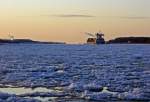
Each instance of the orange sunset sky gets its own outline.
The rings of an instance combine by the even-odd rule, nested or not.
[[[27,38],[35,40],[48,41],[60,41],[70,43],[84,43],[88,37],[84,32],[89,32],[94,33],[100,30],[104,33],[107,40],[117,37],[124,36],[150,36],[150,0],[0,0],[0,38],[8,38],[9,33],[18,38]]]

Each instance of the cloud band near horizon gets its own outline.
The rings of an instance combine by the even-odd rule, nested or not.
[[[40,16],[54,17],[67,18],[91,18],[95,17],[106,18],[113,18],[126,19],[150,19],[150,17],[148,16],[97,16],[93,15],[79,14],[58,14],[54,15],[42,15]]]
[[[56,17],[69,18],[89,18],[96,17],[92,15],[80,14],[60,14],[56,15],[50,15]]]

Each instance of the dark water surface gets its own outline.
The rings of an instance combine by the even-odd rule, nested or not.
[[[34,44],[7,44],[5,45],[0,45],[0,101],[9,102],[13,100],[25,100],[22,102],[39,102],[40,100],[44,102],[106,102],[111,102],[115,101],[122,102],[150,102],[150,45],[86,45],[48,45],[40,44],[42,45]]]

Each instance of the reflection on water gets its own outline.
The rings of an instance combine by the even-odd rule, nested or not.
[[[18,87],[10,85],[6,85],[0,88],[0,92],[11,94],[14,94],[19,96],[19,95],[37,93],[50,93],[59,92],[57,93],[62,92],[62,88],[60,87],[56,87],[51,89],[40,87],[36,88],[32,88]],[[46,102],[52,100],[50,101],[54,101],[54,100],[58,98],[56,97],[40,97],[36,96],[31,98],[37,99],[43,101],[41,102]],[[24,97],[26,98],[30,98],[32,97]]]
[[[0,88],[0,92],[2,92],[6,93],[19,95],[29,93],[42,92],[50,92],[55,91],[50,89],[40,87],[38,88],[33,88],[35,89],[30,88],[18,87],[8,87],[6,88]]]

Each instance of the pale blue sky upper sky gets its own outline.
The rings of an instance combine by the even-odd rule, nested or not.
[[[5,29],[0,31],[2,37],[7,37],[3,33],[14,32],[16,37],[32,37],[33,39],[46,40],[58,40],[70,42],[82,42],[85,40],[83,34],[81,37],[81,32],[87,29],[90,32],[94,32],[100,28],[107,33],[106,37],[109,39],[115,36],[124,36],[118,33],[127,33],[125,32],[131,33],[144,34],[149,36],[148,33],[150,34],[150,30],[148,28],[150,25],[150,0],[0,0],[0,23],[1,21],[0,27]],[[62,32],[60,39],[59,37],[61,32],[53,30],[57,30],[57,27]],[[30,33],[30,35],[25,35],[25,32]],[[116,31],[119,26],[120,30]],[[44,35],[46,37],[40,37]],[[112,33],[117,33],[116,35]]]
[[[41,10],[43,11],[51,14],[50,10],[51,11],[54,11],[56,14],[60,12],[67,13],[82,12],[86,12],[91,14],[96,12],[103,13],[100,11],[112,11],[110,12],[114,13],[114,16],[120,16],[117,12],[117,11],[121,12],[119,11],[126,13],[123,15],[128,16],[142,16],[140,15],[146,16],[150,16],[150,13],[148,12],[150,8],[150,0],[0,0],[0,7],[2,11],[3,9],[8,10],[13,9],[18,11],[23,10],[37,11]],[[26,14],[24,15],[28,15],[30,14]],[[115,15],[116,12],[117,15]],[[104,16],[106,15],[101,15]]]

